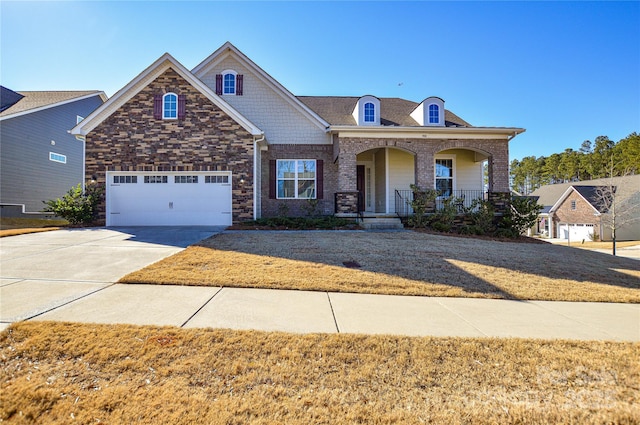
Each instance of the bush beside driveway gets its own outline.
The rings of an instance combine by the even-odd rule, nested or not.
[[[177,254],[122,278],[121,283],[143,283],[268,288],[380,294],[488,298],[529,300],[627,302],[640,303],[640,271],[637,261],[578,249],[547,244],[530,244],[428,234],[410,231],[399,232],[301,231],[227,231],[196,244]]]

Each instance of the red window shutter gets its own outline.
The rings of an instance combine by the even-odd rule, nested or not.
[[[236,76],[236,95],[241,96],[243,95],[243,76],[244,75],[240,74]]]
[[[217,95],[222,95],[223,87],[223,78],[222,74],[216,74],[216,89],[215,91]]]
[[[154,109],[153,114],[155,119],[162,119],[162,95],[154,95]]]
[[[276,166],[276,160],[270,160],[269,163],[269,198],[272,199],[276,199],[276,175],[277,171]]]
[[[323,183],[323,160],[317,160],[316,163],[316,199],[323,199],[323,194],[324,190]]]
[[[178,95],[178,109],[177,113],[178,117],[179,120],[183,120],[185,118],[186,112],[186,96],[184,95]]]

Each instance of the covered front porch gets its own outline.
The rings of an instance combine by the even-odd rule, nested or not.
[[[380,147],[358,153],[355,157],[355,177],[358,213],[367,216],[404,216],[408,214],[413,195],[412,185],[416,184],[422,189],[436,189],[439,194],[435,208],[443,204],[445,200],[454,197],[460,208],[471,205],[474,199],[482,199],[486,197],[486,185],[485,168],[490,155],[468,149],[445,149],[425,158],[430,164],[421,164],[416,153],[398,147]],[[427,178],[418,178],[416,170],[429,170]],[[420,180],[426,181],[426,184],[419,185]]]

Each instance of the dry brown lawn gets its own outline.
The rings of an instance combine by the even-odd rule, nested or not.
[[[68,224],[67,220],[57,219],[27,218],[0,217],[0,238],[9,236],[55,230],[61,229],[57,226],[63,226]]]
[[[378,424],[407,423],[488,424],[507,423],[640,424],[640,343],[542,341],[510,339],[423,338],[321,334],[301,335],[240,331],[32,322],[16,323],[0,334],[0,421],[21,424],[103,423],[312,424]]]
[[[412,232],[284,231],[231,231],[216,235],[177,254],[124,277],[120,282],[288,289],[383,294],[573,301],[640,302],[640,261],[584,250],[548,244],[504,242]]]

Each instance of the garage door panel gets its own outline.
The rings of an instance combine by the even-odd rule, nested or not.
[[[154,176],[167,176],[167,183],[144,183],[144,175],[138,175],[137,183],[115,184],[109,184],[107,198],[107,208],[108,224],[113,226],[120,225],[230,225],[232,221],[231,207],[232,203],[231,194],[231,183],[205,183],[204,176],[212,173],[201,174],[193,173],[154,173]],[[175,176],[198,175],[198,183],[175,183]],[[113,181],[115,173],[109,176],[110,181]],[[231,178],[230,174],[225,174],[229,182]]]
[[[593,238],[595,226],[591,224],[560,224],[558,230],[559,228],[559,238],[564,239],[575,240],[573,241],[582,240],[592,240]]]

